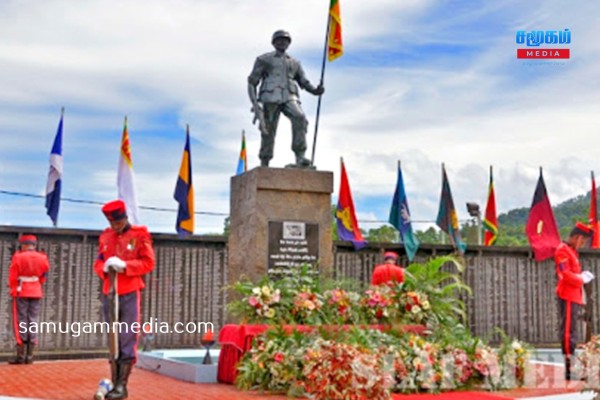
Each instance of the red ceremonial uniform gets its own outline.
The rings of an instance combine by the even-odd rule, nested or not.
[[[38,251],[19,251],[13,256],[9,272],[9,286],[12,297],[31,298],[39,299],[43,297],[42,283],[45,282],[46,275],[49,269],[49,262],[46,254]]]
[[[390,282],[396,282],[400,283],[404,282],[404,273],[403,268],[395,265],[389,264],[383,264],[376,266],[372,276],[372,285],[379,285],[384,284]]]
[[[583,304],[583,287],[584,283],[581,274],[581,269],[577,252],[566,243],[562,242],[557,248],[555,254],[556,273],[558,278],[556,289],[557,296],[561,299],[578,304]]]
[[[155,257],[150,234],[145,226],[131,226],[126,231],[119,235],[113,229],[109,228],[104,230],[99,239],[99,249],[98,256],[94,264],[94,269],[98,276],[104,280],[103,287],[103,294],[108,294],[110,287],[110,281],[107,274],[103,271],[105,261],[115,255],[126,262],[126,268],[124,273],[117,274],[118,282],[118,294],[123,295],[135,291],[143,289],[145,286],[142,276],[152,271],[155,264]]]

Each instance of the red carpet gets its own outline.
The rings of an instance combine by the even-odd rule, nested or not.
[[[514,400],[512,398],[488,393],[476,392],[447,392],[449,393],[433,394],[416,394],[402,395],[394,394],[392,398],[395,400]]]

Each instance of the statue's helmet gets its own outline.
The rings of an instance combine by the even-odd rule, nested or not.
[[[272,36],[272,43],[274,43],[275,39],[280,38],[287,38],[291,43],[291,36],[288,31],[282,30],[278,30],[274,32]]]

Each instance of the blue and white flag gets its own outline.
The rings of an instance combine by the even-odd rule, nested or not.
[[[64,108],[61,111],[61,116],[58,128],[51,151],[49,161],[49,170],[46,191],[46,202],[45,206],[47,210],[47,214],[51,219],[55,227],[57,224],[60,202],[63,167],[62,143]]]

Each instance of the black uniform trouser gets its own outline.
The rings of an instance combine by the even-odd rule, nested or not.
[[[18,345],[28,342],[30,343],[37,344],[37,333],[39,329],[38,323],[40,310],[41,298],[13,297],[13,325],[15,337]]]
[[[579,305],[570,301],[564,300],[559,298],[560,328],[560,334],[561,350],[564,355],[572,355],[576,347],[578,331],[577,330],[577,316],[579,309]]]
[[[119,330],[118,338],[119,346],[119,353],[118,362],[130,362],[135,363],[137,359],[137,349],[140,325],[140,302],[141,294],[139,290],[123,295],[119,295],[119,310],[118,314]],[[108,296],[104,295],[102,298],[104,318],[110,325],[111,323],[109,316],[109,303]],[[133,326],[134,322],[137,326]]]

